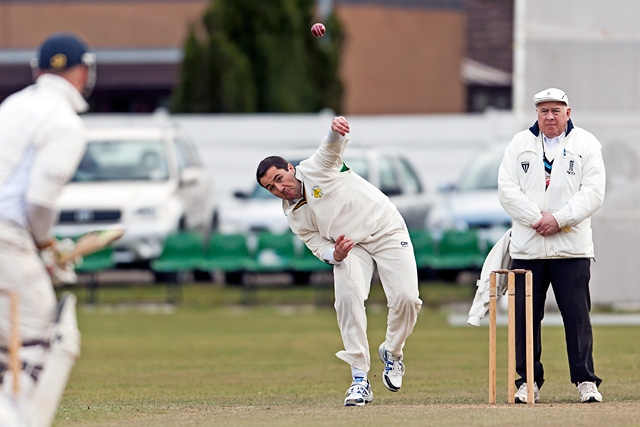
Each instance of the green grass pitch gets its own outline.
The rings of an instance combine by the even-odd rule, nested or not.
[[[379,288],[374,290],[368,307],[374,401],[365,407],[348,409],[341,405],[350,380],[350,368],[333,355],[342,347],[329,295],[310,289],[293,289],[279,297],[287,303],[279,306],[275,301],[248,307],[230,303],[242,298],[241,291],[211,286],[192,286],[184,288],[183,303],[175,308],[143,304],[147,299],[162,301],[161,288],[101,290],[99,306],[78,305],[79,323],[82,334],[82,353],[73,370],[55,420],[55,427],[86,426],[360,426],[530,426],[586,425],[638,426],[640,379],[640,327],[594,327],[596,372],[605,380],[600,389],[605,400],[602,404],[579,404],[576,388],[570,383],[562,327],[546,327],[543,331],[543,360],[546,370],[546,382],[541,391],[541,403],[533,407],[506,404],[506,327],[498,330],[498,405],[488,405],[488,339],[486,327],[452,327],[446,323],[447,309],[437,301],[463,298],[470,304],[473,290],[426,286],[420,290],[425,303],[414,332],[405,346],[406,375],[401,392],[387,392],[380,379],[382,367],[375,350],[384,337],[386,310]],[[279,290],[270,289],[256,295],[258,301],[277,297]],[[136,305],[117,303],[139,299]]]

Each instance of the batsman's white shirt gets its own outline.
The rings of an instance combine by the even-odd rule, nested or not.
[[[0,106],[0,218],[13,222],[23,227],[26,227],[26,204],[30,203],[52,209],[63,186],[74,173],[85,149],[85,132],[83,123],[76,112],[86,111],[88,105],[80,93],[65,78],[45,73],[37,79],[36,83],[9,97]]]
[[[9,97],[0,105],[0,288],[18,291],[20,298],[20,331],[24,341],[41,339],[46,336],[53,320],[56,301],[51,281],[37,253],[31,234],[27,227],[26,206],[32,204],[54,209],[56,200],[63,186],[73,174],[85,150],[85,132],[83,123],[77,113],[89,108],[81,94],[65,79],[56,75],[44,74],[37,79],[36,83]],[[6,338],[8,329],[8,317],[4,314],[0,319],[0,343]],[[8,313],[7,299],[0,297],[0,313]]]
[[[346,258],[334,266],[335,307],[345,349],[337,353],[338,357],[349,364],[366,372],[370,370],[370,355],[366,329],[367,321],[364,303],[368,296],[373,273],[377,267],[388,302],[389,312],[385,345],[392,354],[401,357],[404,344],[413,329],[422,303],[418,295],[417,272],[412,244],[404,221],[396,208],[380,190],[353,172],[343,163],[342,154],[349,139],[330,133],[315,153],[296,168],[296,178],[303,183],[303,199],[292,205],[286,199],[282,204],[290,227],[319,259],[323,259],[322,253],[332,249],[337,238],[342,234],[354,241],[354,247]]]

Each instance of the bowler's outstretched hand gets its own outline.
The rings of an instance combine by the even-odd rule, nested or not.
[[[335,261],[340,262],[345,259],[348,255],[351,249],[353,248],[354,244],[352,240],[348,238],[347,239],[343,233],[336,240],[334,247],[334,257]]]
[[[350,132],[349,125],[349,124],[345,117],[341,116],[340,116],[333,118],[331,125],[331,129],[336,132],[343,136]]]

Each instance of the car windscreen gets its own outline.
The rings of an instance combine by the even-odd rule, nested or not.
[[[481,155],[473,158],[471,162],[467,164],[461,175],[456,188],[460,191],[484,190],[491,189],[498,189],[497,181],[499,168],[502,158],[501,152],[486,152]]]
[[[163,142],[159,140],[119,140],[115,141],[99,140],[87,142],[87,147],[83,157],[72,179],[73,182],[120,181],[166,181],[169,177],[167,162]]]

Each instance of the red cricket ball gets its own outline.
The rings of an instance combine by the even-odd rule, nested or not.
[[[325,34],[326,30],[325,26],[321,23],[315,23],[311,28],[311,33],[316,37],[321,37]]]

